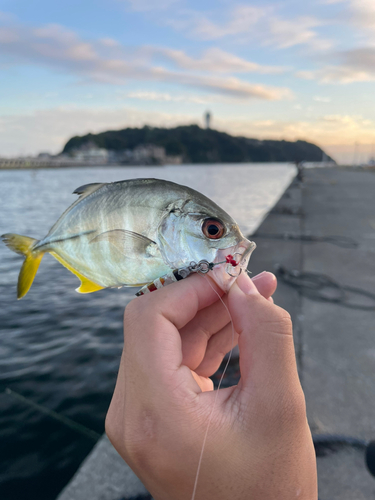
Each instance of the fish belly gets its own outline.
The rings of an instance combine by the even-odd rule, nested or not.
[[[170,270],[160,256],[147,256],[129,252],[129,255],[124,254],[108,242],[102,241],[97,244],[90,244],[91,236],[82,236],[80,237],[50,245],[50,251],[54,252],[58,255],[74,269],[87,278],[103,287],[136,286],[149,283]]]

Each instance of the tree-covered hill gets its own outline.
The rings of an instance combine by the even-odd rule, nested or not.
[[[147,126],[140,128],[128,128],[116,131],[108,131],[97,134],[88,134],[84,136],[76,136],[67,141],[62,153],[70,153],[87,143],[93,143],[99,147],[118,152],[126,150],[132,150],[140,144],[151,144],[164,147],[167,155],[182,155],[183,161],[189,163],[248,162],[269,162],[322,161],[323,151],[316,145],[300,140],[295,142],[271,140],[259,140],[232,136],[226,133],[211,129],[203,129],[196,125],[171,128],[159,128]]]

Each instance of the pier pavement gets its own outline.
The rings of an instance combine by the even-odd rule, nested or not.
[[[375,171],[337,167],[304,170],[303,181],[294,180],[253,237],[258,246],[250,261],[251,271],[256,274],[265,270],[273,271],[281,266],[288,271],[320,273],[340,284],[375,292]],[[352,308],[353,304],[371,306],[371,299],[347,292],[347,304],[336,303],[325,300],[312,300],[301,287],[290,286],[281,279],[274,297],[276,303],[290,312],[294,323],[296,353],[301,381],[305,392],[309,424],[314,436],[343,436],[366,441],[375,439],[375,309]],[[60,500],[116,500],[142,497],[147,492],[142,484],[117,454],[104,436],[57,499]],[[347,446],[343,444],[320,445],[318,449],[319,500],[367,500],[375,497],[375,478],[366,470],[363,447]],[[337,296],[337,287],[321,289],[320,294],[331,299]],[[330,236],[344,236],[349,239],[344,242]]]

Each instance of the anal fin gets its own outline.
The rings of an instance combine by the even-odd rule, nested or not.
[[[101,286],[87,278],[80,273],[70,265],[60,256],[54,252],[49,253],[55,258],[66,268],[80,279],[81,285],[75,290],[79,293],[91,293],[106,288]]]

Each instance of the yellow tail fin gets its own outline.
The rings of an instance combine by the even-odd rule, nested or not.
[[[41,260],[43,256],[43,252],[37,251],[33,252],[32,249],[37,240],[32,238],[11,233],[8,233],[1,236],[5,244],[13,251],[26,257],[21,269],[18,280],[17,297],[19,299],[26,295],[32,284],[39,266]]]

